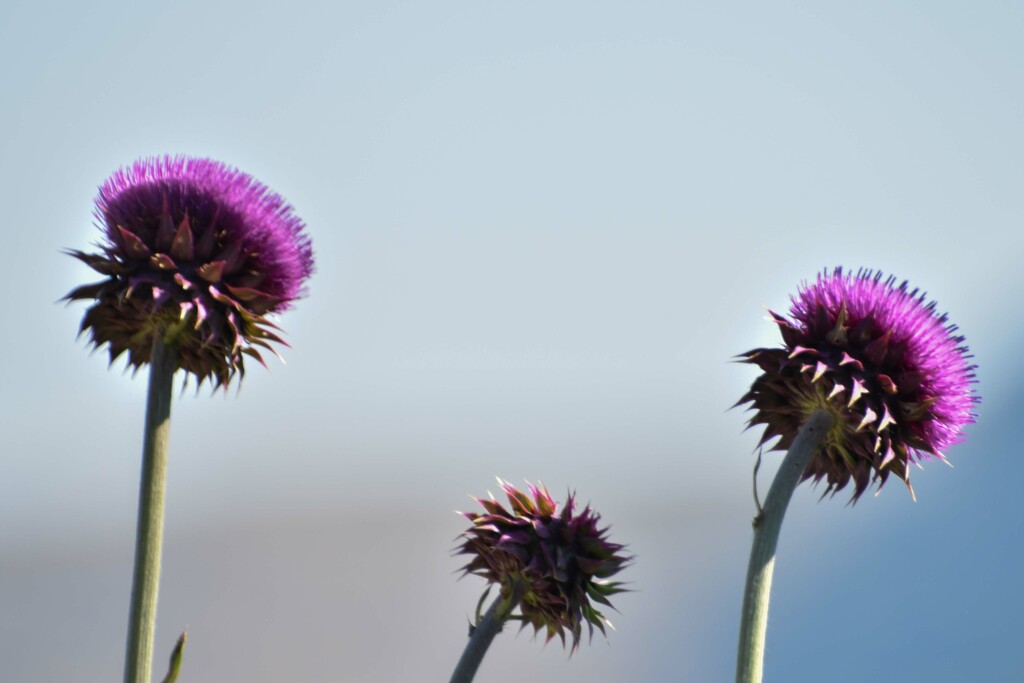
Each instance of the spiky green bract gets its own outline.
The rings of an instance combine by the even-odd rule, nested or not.
[[[606,635],[605,624],[611,624],[592,602],[611,607],[608,597],[625,590],[620,582],[606,581],[629,563],[631,558],[621,553],[624,546],[607,541],[608,528],[599,528],[600,516],[587,506],[576,515],[575,495],[570,494],[561,510],[544,487],[529,485],[529,495],[518,490],[506,481],[498,481],[507,496],[510,510],[491,497],[487,500],[475,499],[485,510],[484,514],[469,512],[461,513],[474,524],[462,534],[465,539],[457,552],[473,556],[462,569],[463,574],[476,574],[501,587],[502,597],[523,595],[517,606],[524,624],[531,624],[537,633],[544,628],[548,642],[557,634],[565,646],[567,631],[572,637],[571,653],[577,649],[585,622],[592,638],[595,626]]]
[[[784,349],[758,348],[741,355],[742,362],[755,364],[763,371],[737,405],[747,403],[755,412],[748,424],[765,424],[761,445],[777,437],[774,450],[788,450],[805,419],[818,407],[833,412],[835,420],[824,445],[805,470],[804,479],[826,480],[826,493],[834,493],[854,481],[853,501],[858,499],[873,479],[880,489],[891,473],[906,483],[911,492],[908,466],[933,456],[944,460],[943,450],[962,439],[964,426],[974,421],[973,407],[979,399],[974,393],[975,373],[964,339],[922,292],[872,270],[860,270],[854,275],[837,268],[819,275],[815,283],[802,285],[797,295],[791,298],[790,318],[771,313],[782,334]]]
[[[267,315],[286,310],[294,299],[304,295],[304,283],[313,270],[312,246],[301,221],[283,199],[245,173],[213,160],[169,156],[142,160],[113,174],[101,187],[94,211],[104,234],[99,253],[67,252],[103,275],[106,279],[74,289],[64,299],[94,301],[83,317],[80,332],[89,331],[94,346],[108,345],[111,363],[127,351],[127,363],[136,369],[149,362],[155,334],[175,350],[178,367],[204,381],[209,378],[217,387],[227,386],[234,375],[244,376],[244,355],[265,364],[258,347],[275,352],[272,343],[284,343]]]

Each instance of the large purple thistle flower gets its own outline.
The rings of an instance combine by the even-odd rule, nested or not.
[[[809,464],[803,478],[827,482],[826,493],[835,493],[853,480],[855,501],[874,478],[880,489],[891,472],[910,487],[908,466],[930,456],[945,460],[943,450],[963,439],[963,428],[973,420],[975,369],[962,336],[920,291],[866,269],[853,275],[836,268],[831,274],[822,272],[814,283],[802,285],[797,295],[791,298],[790,319],[771,313],[782,334],[784,349],[756,349],[741,355],[742,361],[757,365],[763,372],[736,405],[748,403],[755,412],[748,424],[765,424],[761,445],[778,436],[774,449],[788,449],[805,419],[818,407],[832,411],[836,421],[821,450]]]
[[[295,299],[305,295],[303,284],[313,271],[312,247],[302,222],[282,198],[246,174],[214,160],[167,156],[142,160],[119,170],[101,186],[94,211],[104,233],[99,253],[68,252],[107,278],[75,289],[65,299],[95,301],[82,318],[81,333],[89,329],[94,346],[108,345],[111,363],[127,351],[128,363],[137,369],[149,361],[155,334],[176,349],[177,366],[202,380],[209,379],[217,386],[226,386],[235,374],[244,375],[244,355],[265,364],[257,346],[277,354],[271,343],[284,343],[266,315],[286,310]]]
[[[462,512],[474,525],[462,534],[465,539],[457,552],[474,556],[462,569],[463,574],[476,574],[499,586],[503,597],[521,596],[517,605],[524,625],[531,624],[537,632],[545,628],[548,642],[557,634],[565,645],[566,632],[572,635],[572,652],[577,649],[585,622],[592,638],[595,626],[604,634],[607,620],[591,601],[611,607],[608,597],[624,591],[621,582],[605,581],[620,570],[632,559],[621,553],[624,546],[607,541],[608,528],[599,528],[600,516],[587,506],[576,515],[574,495],[570,495],[561,510],[545,488],[529,485],[529,496],[506,482],[498,481],[508,498],[511,510],[505,508],[492,497],[488,500],[476,499],[487,513]]]

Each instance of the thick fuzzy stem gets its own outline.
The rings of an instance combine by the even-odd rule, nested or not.
[[[150,361],[150,375],[145,422],[135,554],[125,669],[125,683],[150,683],[161,559],[167,456],[172,394],[172,382],[176,364],[175,350],[169,347],[156,335]]]
[[[768,611],[776,548],[783,519],[793,493],[814,454],[818,451],[833,422],[833,415],[820,408],[812,414],[803,425],[779,468],[768,494],[763,508],[754,523],[754,537],[748,569],[742,610],[736,679],[737,683],[758,683],[762,681],[764,651]]]

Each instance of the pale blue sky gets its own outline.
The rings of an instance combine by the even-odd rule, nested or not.
[[[132,379],[73,341],[82,310],[53,302],[91,274],[59,250],[85,247],[97,238],[91,214],[96,187],[120,165],[161,152],[205,155],[236,165],[285,195],[307,223],[318,259],[309,295],[281,320],[294,347],[268,372],[256,367],[229,398],[185,395],[175,403],[168,524],[170,534],[188,538],[256,520],[368,518],[395,508],[433,520],[443,583],[458,564],[444,555],[461,524],[449,511],[493,487],[493,475],[574,488],[596,505],[640,558],[631,572],[639,592],[620,599],[619,631],[566,664],[559,654],[506,633],[493,662],[518,662],[544,679],[589,680],[603,672],[640,672],[641,680],[726,680],[731,672],[739,593],[748,547],[753,433],[741,434],[744,414],[727,410],[754,377],[751,368],[727,363],[733,354],[777,341],[761,306],[782,310],[795,286],[828,265],[880,268],[928,291],[960,326],[980,364],[981,421],[949,455],[955,470],[933,463],[916,476],[917,504],[896,484],[850,508],[801,488],[784,532],[767,668],[773,679],[792,681],[1012,680],[1024,664],[1008,614],[1021,610],[1019,419],[1010,401],[1024,379],[1019,357],[1024,158],[1024,9],[1006,2],[726,3],[301,3],[32,3],[12,0],[0,7],[0,191],[5,211],[3,288],[8,294],[0,382],[0,591],[73,630],[103,616],[110,654],[75,649],[69,657],[95,681],[115,671],[128,592],[71,616],[20,585],[32,557],[67,547],[65,581],[86,549],[123,542],[133,526],[144,377]],[[21,681],[51,681],[33,621],[8,610],[0,620],[0,661],[20,661]],[[458,631],[479,587],[467,578],[439,606]],[[190,681],[211,681],[217,655],[198,644]],[[392,585],[420,582],[414,557],[382,574]],[[389,680],[386,662],[345,679],[343,661],[328,680]],[[353,608],[322,628],[352,629],[363,617]],[[443,656],[424,676],[439,679],[449,664]],[[340,659],[362,654],[339,638]],[[419,646],[434,648],[432,625]],[[203,620],[180,616],[202,632]]]

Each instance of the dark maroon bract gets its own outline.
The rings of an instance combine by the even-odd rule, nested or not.
[[[465,540],[457,551],[473,557],[462,569],[464,574],[476,574],[499,586],[503,597],[521,595],[517,606],[524,625],[531,624],[537,633],[543,628],[549,641],[557,634],[565,645],[566,631],[572,636],[572,651],[577,648],[585,622],[592,637],[595,625],[604,634],[607,620],[591,601],[611,607],[608,597],[624,591],[621,582],[606,581],[632,560],[621,553],[624,546],[607,541],[607,528],[599,528],[600,516],[587,506],[576,515],[574,496],[570,495],[561,510],[545,488],[528,485],[531,496],[500,480],[501,489],[507,494],[511,511],[494,500],[475,499],[483,506],[485,513],[462,512],[474,525],[462,534]]]
[[[755,413],[748,423],[765,425],[761,445],[776,437],[775,450],[788,450],[805,419],[818,407],[832,411],[836,420],[821,451],[811,461],[803,477],[827,482],[826,494],[840,490],[853,480],[855,501],[874,479],[880,488],[891,473],[910,486],[908,466],[930,456],[944,460],[945,449],[963,439],[963,428],[974,421],[973,407],[979,399],[974,393],[975,369],[962,336],[920,291],[866,269],[852,275],[839,269],[821,274],[813,284],[805,284],[791,300],[790,319],[771,312],[782,333],[784,348],[753,350],[741,355],[742,362],[755,364],[763,371],[737,405],[747,403]]]
[[[244,355],[264,363],[258,347],[275,352],[271,344],[285,342],[273,331],[279,329],[265,316],[286,310],[294,300],[305,294],[304,283],[313,271],[313,252],[302,222],[283,199],[245,173],[213,160],[170,156],[142,160],[113,174],[100,189],[95,212],[104,234],[99,253],[68,252],[105,276],[104,280],[74,289],[64,299],[95,301],[82,318],[81,332],[89,331],[94,346],[108,345],[111,362],[126,352],[128,364],[136,368],[148,362],[156,333],[176,351],[178,367],[202,380],[210,379],[217,386],[227,386],[234,374],[244,375]]]

